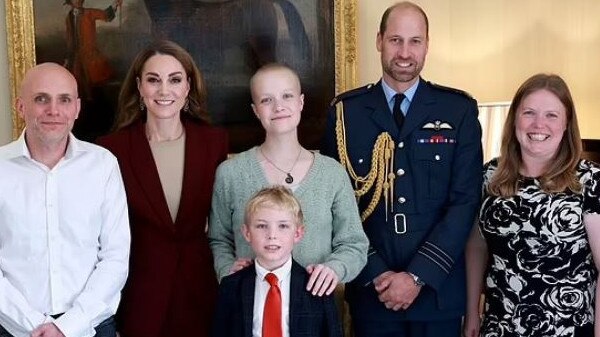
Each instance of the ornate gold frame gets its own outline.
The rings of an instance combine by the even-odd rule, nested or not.
[[[11,100],[13,104],[12,118],[13,124],[13,138],[18,138],[24,126],[24,122],[18,115],[14,107],[15,99],[22,79],[27,69],[31,68],[35,63],[35,37],[33,7],[33,0],[5,0],[7,33],[7,43],[11,89]],[[334,6],[335,63],[335,75],[336,81],[335,86],[336,94],[355,87],[357,83],[356,74],[357,63],[356,56],[357,52],[356,43],[357,39],[356,28],[356,16],[357,0],[333,0]]]
[[[337,94],[356,87],[357,83],[356,70],[357,72],[357,39],[356,24],[357,0],[334,0],[334,25],[335,47],[335,77],[336,81],[335,85]]]
[[[24,122],[17,114],[14,104],[22,78],[26,71],[35,64],[35,48],[33,7],[32,0],[5,0],[7,35],[7,50],[9,63],[10,89],[11,93],[13,129],[12,133],[13,139],[18,137],[24,127]]]

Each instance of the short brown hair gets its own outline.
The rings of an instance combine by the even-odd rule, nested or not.
[[[186,74],[190,87],[188,95],[189,107],[186,111],[181,111],[192,118],[209,123],[209,117],[206,105],[207,99],[206,88],[202,74],[196,65],[191,55],[184,49],[174,42],[167,40],[157,40],[138,53],[128,71],[121,88],[118,100],[117,114],[114,125],[114,129],[117,130],[127,126],[140,119],[145,117],[145,112],[140,110],[140,97],[137,85],[137,79],[141,77],[141,73],[146,62],[149,58],[155,55],[170,55],[180,62]]]
[[[276,208],[287,211],[291,213],[297,227],[302,227],[304,222],[302,209],[298,200],[289,189],[281,185],[277,185],[265,188],[264,188],[259,191],[250,198],[245,207],[244,220],[245,224],[249,224],[252,216],[261,208]]]
[[[576,176],[576,170],[582,151],[582,146],[574,103],[568,86],[560,76],[553,74],[536,74],[525,81],[518,89],[511,103],[503,131],[500,155],[498,166],[488,186],[488,192],[493,195],[506,197],[515,195],[518,187],[519,172],[522,162],[520,145],[517,139],[515,128],[517,109],[525,98],[534,92],[541,90],[547,90],[556,96],[564,106],[566,110],[567,125],[555,157],[539,179],[542,190],[548,193],[555,193],[562,192],[567,189],[577,193],[581,191],[581,186]]]
[[[404,2],[399,2],[387,8],[383,14],[380,23],[379,30],[379,34],[383,36],[385,31],[387,27],[387,22],[390,15],[392,11],[398,8],[410,8],[415,10],[419,12],[423,17],[425,22],[426,28],[426,36],[428,39],[429,23],[428,18],[424,10],[418,5],[408,1],[402,1]]]

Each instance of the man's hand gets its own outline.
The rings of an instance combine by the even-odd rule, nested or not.
[[[395,274],[395,272],[391,271],[387,271],[381,274],[373,280],[373,283],[377,292],[378,292],[380,295],[382,291],[386,290],[389,284],[388,278],[389,278]]]
[[[65,337],[65,336],[58,328],[54,323],[45,323],[33,330],[30,336],[33,337]]]
[[[249,266],[252,264],[252,259],[248,258],[238,258],[231,267],[230,270],[229,274],[232,274]]]
[[[387,308],[395,311],[408,309],[420,292],[421,287],[416,285],[412,276],[405,272],[396,273],[389,271],[384,273],[383,273],[374,280],[375,289],[379,294],[379,299]]]
[[[322,264],[313,265],[311,264],[306,267],[307,272],[311,275],[310,276],[306,289],[306,290],[312,293],[312,295],[318,296],[329,295],[334,291],[339,281],[339,279],[335,272],[330,268]]]

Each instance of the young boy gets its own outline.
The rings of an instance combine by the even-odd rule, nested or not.
[[[220,286],[212,337],[291,337],[300,336],[323,337],[341,337],[342,333],[333,296],[314,296],[305,289],[310,276],[305,269],[292,259],[291,253],[295,243],[299,242],[304,234],[303,217],[300,204],[289,190],[281,185],[263,189],[254,195],[246,204],[244,221],[242,232],[255,254],[254,266],[250,266],[224,278]]]

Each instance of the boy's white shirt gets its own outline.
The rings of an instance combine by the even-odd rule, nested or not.
[[[292,260],[291,255],[288,260],[280,267],[272,271],[266,269],[260,265],[259,261],[255,259],[254,264],[256,271],[253,316],[253,322],[252,331],[253,337],[262,337],[262,327],[264,307],[266,299],[266,297],[270,287],[269,283],[265,280],[265,276],[269,273],[273,273],[277,276],[282,300],[282,327],[283,337],[289,337],[289,314],[290,292],[290,287]]]

